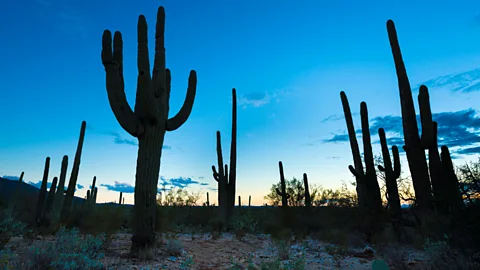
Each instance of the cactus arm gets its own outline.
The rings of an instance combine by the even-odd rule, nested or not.
[[[349,164],[348,168],[352,174],[356,177],[360,177],[360,175],[351,164],[350,166]]]
[[[192,110],[196,93],[197,76],[194,70],[190,71],[190,72],[186,97],[182,106],[178,113],[173,117],[167,120],[166,125],[166,131],[173,131],[177,129],[182,125],[183,125],[190,115]]]
[[[219,179],[219,175],[217,171],[216,170],[215,166],[213,164],[212,167],[213,177],[218,183]]]
[[[153,74],[154,97],[158,98],[165,94],[168,89],[170,85],[170,71],[166,68],[165,45],[165,39],[164,35],[165,31],[165,11],[163,7],[160,7],[157,11],[157,19],[155,33],[155,52]],[[167,104],[168,107],[168,101]]]
[[[111,31],[105,30],[102,37],[102,62],[105,68],[106,74],[106,87],[110,106],[117,120],[124,130],[133,136],[137,137],[144,133],[144,127],[132,110],[127,101],[124,89],[123,66],[123,44],[122,37],[120,32],[115,32],[113,44],[113,54],[112,51],[112,42]]]
[[[160,98],[154,94],[154,86],[150,72],[150,66],[148,44],[148,29],[145,16],[140,15],[138,19],[137,30],[138,49],[137,58],[137,66],[138,70],[136,99],[135,108],[135,114],[141,119],[156,120],[158,116],[160,118],[165,115],[160,113],[160,104],[157,103],[157,98]],[[156,53],[154,58],[161,58],[165,59],[165,54],[161,55]],[[157,17],[157,20],[162,19]],[[163,20],[165,20],[164,16]]]

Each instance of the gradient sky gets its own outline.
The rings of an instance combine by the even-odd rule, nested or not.
[[[136,90],[136,31],[138,14],[144,14],[149,24],[150,53],[153,53],[154,29],[158,5],[165,5],[167,67],[172,70],[171,116],[176,114],[184,100],[189,70],[196,69],[198,76],[197,95],[191,116],[182,127],[166,136],[159,181],[201,192],[200,203],[205,201],[205,192],[209,191],[212,204],[217,200],[210,166],[216,164],[215,131],[221,130],[225,158],[228,162],[231,124],[231,88],[236,87],[238,98],[238,151],[237,194],[245,198],[251,195],[253,204],[261,204],[271,185],[279,180],[278,161],[283,160],[286,178],[299,177],[308,172],[310,183],[336,189],[344,181],[353,181],[347,167],[352,161],[343,114],[339,93],[346,90],[358,129],[360,122],[358,115],[361,100],[367,102],[375,154],[380,154],[376,129],[385,127],[390,142],[401,144],[400,104],[396,77],[385,25],[388,19],[394,19],[411,83],[416,92],[421,82],[430,87],[431,104],[435,119],[439,122],[441,142],[450,146],[458,165],[477,156],[480,139],[480,119],[477,114],[480,107],[480,1],[288,1],[284,0],[204,1],[131,1],[3,0],[0,12],[0,78],[3,115],[0,119],[0,176],[17,176],[24,170],[26,180],[35,183],[41,179],[46,155],[52,158],[50,178],[59,175],[62,155],[70,157],[69,176],[82,120],[88,121],[78,184],[88,188],[93,176],[97,176],[98,202],[118,201],[118,191],[124,190],[127,203],[133,203],[133,189],[137,152],[136,140],[121,128],[109,106],[105,86],[105,73],[100,59],[102,30],[121,31],[124,39],[124,61],[127,99],[133,107]],[[81,187],[75,195],[83,197],[87,190]],[[409,173],[405,161],[402,168]]]

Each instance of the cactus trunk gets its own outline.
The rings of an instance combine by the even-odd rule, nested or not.
[[[286,184],[284,175],[283,164],[280,160],[279,163],[280,181],[281,187],[280,191],[277,187],[276,191],[279,196],[281,196],[282,204],[282,208],[285,209],[288,207],[288,200],[290,196],[291,195],[286,192]]]
[[[63,206],[65,196],[64,195],[64,189],[67,171],[68,163],[68,157],[69,156],[65,155],[62,160],[60,177],[57,189],[54,198],[53,206],[52,221],[54,223],[58,222],[62,210],[62,206]]]
[[[363,164],[361,159],[360,152],[356,136],[356,132],[354,127],[353,122],[352,116],[349,104],[346,94],[342,91],[340,94],[345,118],[346,122],[349,139],[354,163],[353,169],[359,173],[354,174],[356,181],[356,190],[358,199],[358,203],[360,208],[366,208],[367,206],[366,202],[367,198],[367,192],[366,183],[363,178],[364,173]],[[350,172],[352,170],[349,166]]]
[[[425,152],[424,149],[428,146],[425,141],[422,146],[419,134],[411,89],[405,66],[401,52],[395,27],[393,21],[389,20],[387,23],[387,29],[396,71],[400,95],[403,131],[405,143],[404,149],[406,153],[412,179],[413,185],[415,191],[416,203],[420,210],[430,212],[433,208],[433,200],[431,187]],[[427,127],[428,122],[421,126]]]
[[[221,135],[219,130],[216,134],[217,144],[216,151],[217,149],[218,173],[214,165],[212,167],[213,177],[218,183],[218,201],[220,212],[220,216],[224,224],[228,224],[229,220],[233,213],[233,209],[235,205],[236,181],[236,154],[237,112],[236,90],[234,87],[232,90],[232,131],[230,155],[230,172],[226,163],[223,168],[223,157],[221,143]]]
[[[67,219],[72,207],[72,203],[74,195],[78,177],[81,158],[86,128],[86,121],[82,121],[81,128],[79,138],[73,165],[69,182],[65,197],[61,214],[61,219]]]
[[[305,193],[304,197],[305,205],[308,209],[309,208],[312,206],[311,198],[309,188],[307,174],[305,173],[303,174],[303,178]]]
[[[390,209],[394,217],[400,218],[401,214],[401,204],[398,192],[397,180],[400,176],[401,172],[401,167],[399,154],[397,146],[392,146],[392,153],[394,161],[392,168],[392,163],[389,152],[384,129],[380,128],[378,132],[380,139],[381,149],[383,158],[384,166],[378,166],[379,170],[385,173],[386,184],[388,197],[389,210]]]
[[[42,221],[45,209],[45,206],[47,194],[47,187],[48,177],[50,165],[50,157],[47,157],[45,161],[45,165],[44,170],[42,182],[37,202],[37,207],[35,219],[37,225],[40,225]]]

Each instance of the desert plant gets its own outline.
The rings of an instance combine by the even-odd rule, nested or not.
[[[126,99],[123,74],[123,44],[121,32],[115,32],[112,51],[112,35],[110,31],[105,30],[102,37],[102,60],[106,73],[106,85],[110,106],[117,120],[124,130],[138,139],[138,154],[135,184],[134,224],[131,250],[133,256],[141,249],[153,247],[155,239],[155,227],[156,199],[161,157],[165,133],[176,130],[185,123],[191,112],[195,98],[197,78],[196,73],[193,69],[190,73],[186,98],[179,112],[173,118],[168,118],[171,83],[171,75],[165,64],[165,46],[164,42],[165,20],[165,11],[163,7],[158,7],[155,40],[155,57],[153,69],[153,75],[151,75],[148,48],[148,34],[145,16],[140,15],[138,21],[138,66],[139,72],[137,84],[137,97],[134,110],[132,110]]]
[[[64,220],[67,219],[72,208],[72,204],[77,183],[81,159],[81,157],[85,135],[86,127],[86,122],[82,121],[79,138],[75,155],[71,173],[69,182],[68,187],[66,191],[61,214],[61,218]]]
[[[404,140],[405,142],[404,149],[406,153],[416,197],[416,203],[419,209],[423,211],[431,211],[433,208],[433,199],[426,157],[425,150],[429,148],[432,142],[431,118],[426,117],[422,117],[422,134],[420,138],[410,84],[403,59],[394,23],[392,20],[387,20],[387,30],[395,66],[397,76],[400,95]],[[430,120],[426,122],[423,120]]]
[[[223,156],[221,142],[221,136],[220,131],[216,131],[216,148],[217,154],[218,170],[212,165],[213,178],[218,182],[218,201],[221,219],[227,225],[232,214],[235,203],[236,185],[236,165],[237,149],[236,145],[237,133],[237,105],[236,90],[234,87],[232,90],[232,132],[230,154],[230,167],[226,164],[223,163]]]

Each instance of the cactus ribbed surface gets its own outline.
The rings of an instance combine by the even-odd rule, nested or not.
[[[218,170],[212,165],[213,178],[218,182],[218,202],[222,221],[227,225],[232,214],[235,203],[236,183],[236,159],[237,153],[236,149],[237,129],[237,105],[236,90],[234,87],[232,90],[232,131],[230,155],[230,171],[228,171],[228,166],[223,164],[223,157],[221,143],[221,136],[220,131],[216,131],[216,143]]]
[[[387,23],[387,30],[395,66],[398,82],[400,96],[402,117],[403,130],[405,143],[404,149],[406,153],[416,197],[416,203],[419,209],[423,211],[430,211],[433,207],[433,198],[426,158],[424,149],[428,149],[431,142],[431,135],[429,139],[428,134],[432,133],[427,129],[432,126],[428,122],[422,122],[422,128],[424,128],[421,141],[419,134],[411,89],[405,66],[401,52],[395,27],[393,21],[389,20]],[[421,119],[428,120],[428,112],[421,112]]]
[[[86,128],[86,122],[82,121],[79,138],[73,164],[69,182],[65,197],[61,214],[61,218],[64,219],[68,218],[68,216],[72,208],[72,203],[74,195],[78,177],[82,152],[84,140]]]
[[[389,207],[394,216],[395,217],[399,218],[401,214],[401,204],[398,192],[397,180],[400,176],[401,172],[401,167],[399,153],[397,146],[392,146],[393,164],[391,160],[384,129],[380,128],[378,132],[380,139],[381,149],[383,158],[384,166],[378,165],[378,170],[385,172],[386,183],[388,198]]]
[[[120,126],[131,135],[137,138],[139,143],[136,172],[134,200],[133,233],[131,250],[133,255],[137,255],[140,249],[153,247],[155,237],[155,227],[156,199],[161,157],[163,144],[166,131],[174,131],[184,124],[190,115],[195,98],[197,79],[196,72],[192,70],[189,75],[187,94],[180,111],[173,118],[168,118],[171,86],[171,77],[170,72],[166,67],[164,38],[165,24],[165,11],[163,7],[158,7],[155,35],[155,57],[153,65],[153,75],[150,70],[147,24],[145,17],[141,14],[138,19],[138,58],[137,62],[138,72],[136,102],[133,111],[126,99],[123,71],[123,42],[121,33],[117,31],[114,35],[112,52],[112,35],[110,31],[105,30],[102,37],[102,60],[106,73],[106,86],[110,106]]]
[[[42,221],[45,209],[45,206],[47,194],[47,187],[48,177],[50,165],[50,157],[47,157],[45,161],[45,165],[44,170],[41,187],[39,193],[37,203],[37,208],[36,212],[35,221],[38,225],[40,225]]]

